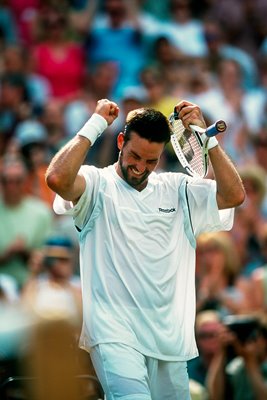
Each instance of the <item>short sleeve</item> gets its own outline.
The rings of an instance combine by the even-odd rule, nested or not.
[[[230,230],[232,228],[234,219],[234,208],[229,209],[219,210],[217,205],[216,194],[217,188],[216,181],[208,179],[193,179],[188,182],[187,188],[188,192],[188,202],[190,210],[193,231],[196,238],[200,233],[206,232],[226,230]]]
[[[99,184],[100,179],[98,169],[92,166],[82,166],[79,172],[81,174],[85,177],[86,183],[86,187],[84,192],[77,203],[74,205],[71,201],[67,201],[57,194],[54,199],[53,208],[56,214],[72,215],[75,220],[75,224],[79,229],[83,229],[82,228],[90,217],[96,201]]]

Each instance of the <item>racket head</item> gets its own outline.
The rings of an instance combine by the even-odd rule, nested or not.
[[[169,120],[172,130],[171,139],[171,143],[175,153],[182,166],[189,175],[195,177],[206,177],[208,170],[208,157],[207,140],[203,140],[201,136],[202,128],[198,132],[197,127],[186,129],[181,120],[178,116],[176,112],[175,112],[170,115]]]

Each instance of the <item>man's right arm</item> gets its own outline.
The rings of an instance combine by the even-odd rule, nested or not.
[[[96,118],[92,117],[77,134],[74,138],[69,141],[53,158],[46,172],[46,179],[47,185],[64,199],[76,203],[85,190],[85,178],[79,172],[80,168],[84,162],[87,153],[97,137],[97,130],[100,135],[107,125],[109,125],[117,118],[119,111],[117,104],[106,99],[103,99],[98,101],[95,111],[95,116]],[[97,126],[97,119],[100,117],[103,128]]]

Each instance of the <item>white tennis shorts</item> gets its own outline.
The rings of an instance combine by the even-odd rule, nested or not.
[[[145,356],[136,350],[126,345],[119,343],[107,343],[94,346],[91,350],[91,358],[97,375],[105,392],[106,400],[168,400],[190,400],[189,381],[186,362],[176,362],[164,361]]]

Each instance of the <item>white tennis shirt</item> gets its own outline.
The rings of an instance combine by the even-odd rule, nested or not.
[[[129,345],[148,356],[164,360],[188,360],[198,355],[194,334],[195,308],[195,238],[203,231],[230,230],[233,222],[233,209],[218,212],[216,200],[216,182],[211,180],[197,179],[178,173],[152,173],[146,188],[140,192],[130,186],[116,173],[114,165],[101,169],[91,166],[84,166],[80,168],[86,180],[86,189],[77,204],[73,208],[72,203],[55,196],[54,209],[58,214],[67,213],[73,215],[75,225],[80,231],[80,262],[83,299],[84,322],[79,345],[89,352],[92,346],[100,343],[119,342]]]

